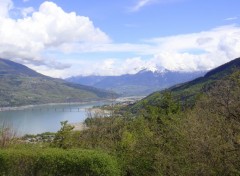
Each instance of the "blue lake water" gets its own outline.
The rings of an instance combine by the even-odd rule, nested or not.
[[[106,104],[110,104],[110,102],[98,101],[100,102],[95,102],[80,104],[69,104],[47,105],[42,105],[26,108],[27,109],[6,111],[0,112],[0,124],[4,123],[12,127],[16,131],[18,135],[31,134],[37,134],[45,132],[55,132],[59,130],[61,126],[60,123],[62,121],[68,120],[69,123],[83,122],[86,118],[86,109],[95,106],[100,106]]]

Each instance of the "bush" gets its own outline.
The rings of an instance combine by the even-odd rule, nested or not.
[[[23,150],[5,149],[0,151],[0,175],[13,176],[52,176],[50,175],[58,176],[62,175],[67,176],[116,176],[120,175],[120,170],[116,161],[114,158],[104,153],[96,151],[84,150],[69,150],[53,149]]]

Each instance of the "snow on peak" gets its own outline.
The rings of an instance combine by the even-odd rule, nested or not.
[[[142,67],[138,73],[151,72],[157,74],[163,74],[167,72],[168,70],[162,67],[154,66],[145,66],[147,67]]]

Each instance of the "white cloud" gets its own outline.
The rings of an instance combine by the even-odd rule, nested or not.
[[[238,18],[236,15],[235,17],[230,17],[223,20],[227,21],[231,21],[239,19]]]
[[[235,58],[240,56],[240,27],[235,25],[230,25],[228,26],[223,26],[212,29],[207,31],[203,31],[198,33],[193,33],[181,35],[172,36],[157,38],[146,40],[142,43],[138,44],[114,44],[83,46],[80,47],[76,46],[75,50],[82,52],[86,51],[89,52],[97,51],[100,52],[132,52],[144,59],[145,55],[152,56],[151,63],[151,68],[154,62],[156,67],[163,67],[170,70],[193,71],[204,70],[208,70],[218,66]],[[128,72],[126,68],[126,73]],[[124,65],[128,65],[127,63]]]
[[[137,11],[141,9],[141,8],[154,2],[156,0],[139,0],[135,6],[131,8],[131,11]]]
[[[189,71],[208,70],[218,66],[240,56],[240,27],[236,25],[223,26],[205,31],[194,33],[156,38],[141,41],[138,43],[113,43],[105,33],[93,25],[93,22],[87,17],[77,15],[73,12],[67,13],[55,4],[51,2],[45,2],[35,11],[31,7],[21,11],[24,17],[16,20],[9,17],[8,13],[14,6],[10,0],[0,0],[0,57],[18,60],[47,75],[63,77],[74,75],[83,74],[116,75],[130,73],[135,73],[144,68],[155,70],[161,68],[177,71]],[[69,59],[68,54],[96,53],[103,54],[110,53],[129,53],[134,56],[131,58],[110,58],[102,59],[98,61]],[[60,54],[65,53],[66,58],[61,60],[62,64],[56,59],[57,55],[47,55],[52,52],[56,52]],[[144,0],[140,8],[154,1]],[[178,0],[170,0],[173,2]],[[160,1],[165,2],[166,0]]]
[[[25,18],[31,14],[35,11],[33,7],[29,7],[21,9],[22,16]]]
[[[9,0],[0,1],[2,6],[0,10],[1,14],[0,23],[0,57],[5,58],[13,59],[20,58],[24,60],[34,60],[34,62],[43,60],[43,53],[50,49],[59,48],[63,45],[78,43],[84,44],[85,43],[108,43],[110,40],[108,36],[103,32],[99,29],[94,26],[91,20],[87,17],[77,15],[73,12],[69,13],[64,12],[62,9],[52,2],[45,1],[40,7],[38,11],[33,12],[33,8],[26,8],[24,12],[24,18],[20,19],[12,19],[7,16],[9,10],[12,6],[12,2]],[[31,16],[27,15],[32,12]],[[41,63],[46,63],[45,61]]]
[[[157,38],[147,41],[155,45],[155,48],[150,52],[154,53],[154,62],[158,65],[170,70],[181,71],[189,71],[208,70],[218,66],[227,62],[235,58],[240,56],[240,27],[232,25],[228,26],[224,26],[212,29],[212,30],[189,34],[173,36],[162,38]]]
[[[132,12],[136,12],[143,8],[143,7],[154,4],[163,4],[176,2],[183,1],[185,0],[137,0],[136,4],[130,8],[131,13]]]
[[[133,74],[143,69],[143,65],[144,67],[148,63],[139,57],[134,57],[136,58],[129,58],[121,60],[117,58],[111,58],[95,61],[97,60],[78,60],[72,61],[73,63],[70,69],[63,70],[62,72],[57,74],[61,77],[70,77],[70,76],[79,74],[84,75],[103,75],[101,76],[108,75],[116,75],[129,74]],[[45,74],[48,73],[49,75],[49,70],[43,70],[42,68],[41,72]],[[56,76],[56,71],[54,70],[51,74]]]
[[[11,0],[1,0],[0,3],[0,18],[7,17],[9,16],[9,12],[8,14],[9,10],[11,10],[13,8],[13,4]]]
[[[117,52],[119,53],[126,52],[134,53],[137,57],[122,59],[124,58],[99,59],[99,61],[84,60],[78,61],[74,60],[68,61],[74,64],[71,68],[64,70],[61,75],[63,77],[74,75],[88,75],[92,74],[99,75],[119,75],[128,73],[131,74],[135,73],[145,68],[153,71],[158,70],[166,69],[174,71],[182,71],[187,72],[209,70],[227,62],[240,56],[240,27],[235,25],[230,25],[228,26],[222,26],[206,31],[194,33],[150,39],[138,44],[115,44],[113,43],[101,45],[88,45],[90,44],[72,47],[67,52],[73,52],[73,48],[81,53],[84,52],[96,52],[100,53]],[[53,70],[53,75],[56,75],[56,71]],[[58,72],[59,76],[60,72]]]
[[[149,52],[152,48],[152,46],[145,44],[139,43],[141,44],[122,43],[83,43],[85,44],[79,43],[75,43],[71,44],[64,44],[62,45],[58,48],[56,49],[60,50],[65,53],[82,53],[101,52],[137,52],[135,53],[141,52],[145,50],[149,50]]]

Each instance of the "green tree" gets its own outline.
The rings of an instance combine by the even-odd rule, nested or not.
[[[63,148],[68,148],[72,146],[73,145],[73,141],[71,139],[72,131],[74,128],[75,127],[69,124],[68,125],[68,121],[64,121],[62,122],[61,123],[61,129],[57,132],[53,141],[53,145],[56,147]]]

